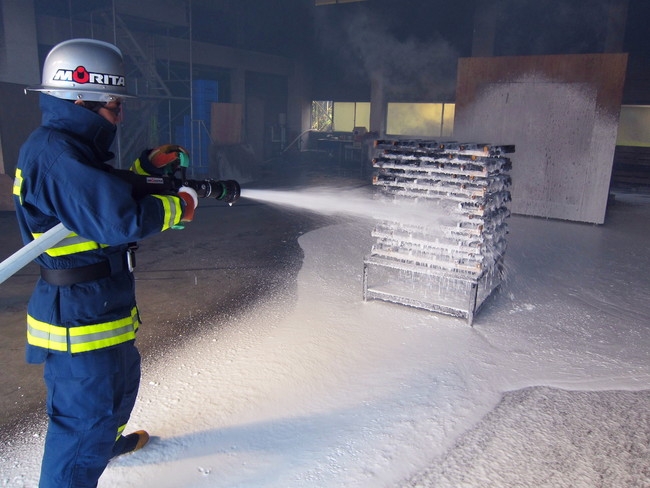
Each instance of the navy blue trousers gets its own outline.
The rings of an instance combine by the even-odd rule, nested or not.
[[[132,341],[112,348],[73,355],[50,353],[45,361],[44,376],[47,389],[47,410],[49,421],[41,470],[39,488],[89,488],[97,486],[98,480],[113,455],[118,435],[129,419],[136,400],[140,379],[140,354]]]

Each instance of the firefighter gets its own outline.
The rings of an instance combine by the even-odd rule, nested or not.
[[[54,46],[44,61],[41,85],[25,89],[39,92],[43,124],[29,136],[20,151],[13,192],[19,226],[24,242],[28,243],[61,222],[72,232],[62,241],[36,258],[42,272],[27,306],[27,334],[26,357],[28,363],[44,364],[44,378],[47,389],[47,411],[49,419],[39,487],[95,487],[110,458],[142,448],[150,438],[146,431],[139,431],[125,435],[124,431],[136,399],[140,381],[140,355],[134,343],[140,320],[135,297],[133,269],[134,242],[192,220],[198,200],[194,189],[183,187],[176,194],[133,197],[131,187],[107,162],[114,157],[110,150],[121,115],[121,104],[132,96],[127,93],[122,54],[114,45],[92,39],[72,39]],[[162,172],[188,154],[180,146],[167,145],[145,153],[135,165],[139,172]]]

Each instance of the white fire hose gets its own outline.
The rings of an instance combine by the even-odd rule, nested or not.
[[[42,253],[62,240],[69,235],[71,231],[66,228],[61,222],[54,227],[23,247],[0,263],[0,283],[2,283],[14,274],[32,261]]]

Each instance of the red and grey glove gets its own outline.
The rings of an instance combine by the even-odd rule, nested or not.
[[[148,158],[152,165],[157,168],[161,168],[170,166],[174,168],[174,169],[182,165],[184,159],[189,160],[189,154],[186,149],[179,145],[168,144],[166,145],[160,146],[154,149],[148,154]]]
[[[178,191],[178,197],[180,197],[182,201],[183,213],[181,219],[181,223],[186,222],[191,222],[193,219],[195,210],[198,205],[198,197],[197,193],[193,188],[185,186],[181,186]]]
[[[151,175],[172,174],[181,166],[186,167],[189,165],[189,154],[187,150],[181,146],[172,144],[166,144],[153,149],[145,149],[137,160],[132,165],[131,170],[139,174]]]

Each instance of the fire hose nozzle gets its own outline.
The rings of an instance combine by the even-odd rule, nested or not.
[[[219,200],[223,200],[227,203],[231,205],[239,199],[241,194],[241,188],[238,182],[234,180],[227,180],[218,182],[222,184],[222,191],[221,195],[216,197]]]
[[[206,198],[213,197],[218,200],[222,200],[231,205],[240,198],[241,192],[241,188],[238,182],[234,180],[221,180],[217,181],[213,180],[204,180],[200,181],[192,180],[186,180],[184,185],[192,187],[197,193],[200,198]]]

